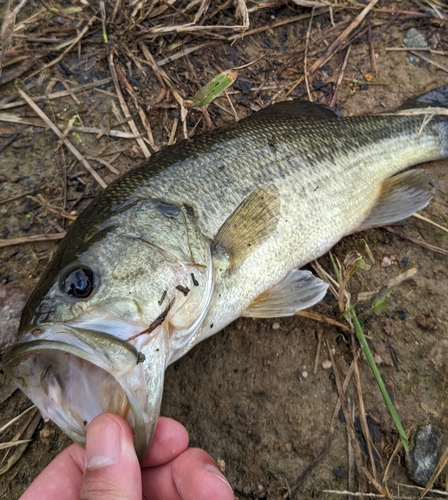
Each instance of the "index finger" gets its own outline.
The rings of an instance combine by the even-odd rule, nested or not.
[[[57,456],[38,476],[20,498],[20,500],[59,500],[63,498],[67,500],[78,500],[84,469],[84,459],[85,453],[83,449],[76,444],[72,444]]]

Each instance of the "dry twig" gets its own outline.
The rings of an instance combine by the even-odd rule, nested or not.
[[[373,476],[378,481],[375,461],[372,450],[373,442],[368,424],[367,423],[365,407],[364,403],[360,377],[357,359],[358,355],[353,333],[351,336],[352,350],[354,369],[354,375],[355,385],[357,392],[359,408],[359,416],[364,437],[366,444]]]
[[[332,318],[324,316],[320,314],[307,311],[298,311],[295,316],[299,316],[314,320],[319,322],[328,324],[337,327],[346,332],[351,331],[351,328],[347,325],[340,322]]]
[[[378,1],[379,0],[371,0],[369,3],[355,19],[330,46],[321,57],[316,60],[310,68],[308,74],[314,73],[317,69],[328,61],[336,53],[339,48],[347,39],[352,32],[357,28],[367,15],[373,8]],[[287,97],[292,93],[297,86],[303,82],[305,77],[303,76],[292,85],[286,94]]]
[[[418,245],[440,254],[447,255],[448,255],[448,250],[432,245],[407,235],[396,230],[390,226],[384,226],[384,229],[404,239],[406,239]]]
[[[11,196],[11,197],[0,199],[0,204],[3,204],[8,203],[14,200],[19,199],[25,196],[29,195],[33,193],[32,189],[31,191],[26,191],[26,192]]]
[[[53,233],[47,234],[34,235],[23,237],[7,239],[0,239],[0,248],[3,248],[11,246],[30,243],[46,241],[51,241],[58,240],[62,239],[65,235],[65,233]]]
[[[1,75],[6,53],[9,47],[14,31],[16,20],[17,15],[24,6],[28,0],[21,0],[21,2],[4,18],[1,29],[1,34],[0,34],[2,45],[0,57],[0,75]]]
[[[415,218],[416,218],[432,225],[444,231],[444,232],[448,232],[448,228],[445,227],[436,223],[430,219],[426,217],[425,217],[418,213],[416,213],[411,216]]]
[[[28,198],[34,201],[44,207],[51,212],[59,216],[70,220],[76,220],[76,216],[69,213],[62,209],[55,207],[54,207],[43,200],[40,196],[36,197],[32,196],[28,196]]]
[[[65,55],[73,49],[85,35],[89,29],[92,23],[97,19],[95,13],[87,23],[85,27],[79,33],[74,39],[66,43],[69,45],[66,50],[62,52],[59,56],[50,62],[27,77],[29,79],[38,74],[48,69],[61,61]]]
[[[46,115],[29,97],[23,90],[19,89],[19,93],[21,96],[36,113],[43,120],[44,120],[49,127],[63,142],[66,146],[72,153],[84,166],[103,189],[107,187],[107,185],[104,181],[75,147],[67,138],[63,138],[63,136],[61,132]]]
[[[330,107],[334,107],[336,103],[337,96],[343,79],[345,71],[348,61],[351,49],[351,45],[349,45],[347,49],[341,69],[338,78],[330,105]]]
[[[20,428],[11,441],[14,442],[19,440],[23,441],[23,444],[18,445],[15,450],[7,459],[3,461],[4,465],[0,469],[0,475],[5,473],[20,459],[26,448],[41,418],[40,412],[36,407],[32,407],[27,419]]]
[[[151,154],[143,140],[139,132],[135,123],[132,118],[132,116],[125,100],[122,93],[120,84],[119,79],[125,84],[126,80],[120,68],[115,66],[113,55],[114,54],[110,53],[108,59],[109,64],[109,68],[115,88],[116,93],[124,116],[129,120],[129,125],[133,133],[137,138],[136,140],[140,147],[145,158],[148,158]]]
[[[348,408],[337,367],[336,368],[334,357],[330,347],[327,342],[327,348],[330,360],[332,362],[333,372],[335,377],[336,385],[341,403],[341,407],[346,421],[347,430],[350,434],[351,441],[353,445],[354,455],[358,470],[364,474],[369,482],[371,483],[380,494],[384,494],[384,490],[382,486],[362,464],[362,455],[359,443],[355,435],[353,425]]]
[[[415,52],[417,51],[411,50],[409,48],[409,52],[415,56],[444,71],[448,73],[448,67],[440,64],[425,56],[421,53]]]
[[[92,83],[77,87],[71,88],[70,91],[61,91],[50,94],[43,95],[31,98],[35,103],[40,102],[45,102],[49,100],[58,99],[67,96],[71,94],[75,94],[87,91],[107,84],[111,82],[111,78],[105,78]],[[7,109],[22,106],[27,103],[24,101],[16,101],[10,102],[12,97],[14,99],[17,94],[12,95],[7,98],[7,103],[6,100],[0,101],[0,109]]]

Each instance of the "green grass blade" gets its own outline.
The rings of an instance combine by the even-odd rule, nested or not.
[[[238,71],[231,69],[233,70],[227,70],[214,77],[212,80],[197,93],[193,100],[193,107],[203,107],[211,102],[231,85],[233,84],[236,79],[238,75]]]
[[[341,276],[340,270],[338,265],[331,251],[329,253],[330,260],[334,271],[338,282],[340,282]]]
[[[407,454],[409,449],[409,441],[398,415],[394,407],[386,388],[375,362],[371,351],[369,347],[358,318],[352,305],[347,312],[352,318],[358,340],[361,346],[370,368],[375,378],[385,402],[388,408],[398,432],[404,448]]]

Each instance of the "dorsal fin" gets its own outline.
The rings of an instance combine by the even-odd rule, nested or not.
[[[316,103],[299,99],[297,99],[290,101],[283,101],[269,106],[245,118],[244,120],[249,120],[270,117],[292,117],[296,118],[303,117],[319,119],[333,119],[340,118],[340,114],[335,110],[321,103]]]
[[[397,109],[401,110],[410,109],[426,107],[441,107],[448,108],[448,85],[444,85],[444,86],[434,89],[419,96],[410,99]]]

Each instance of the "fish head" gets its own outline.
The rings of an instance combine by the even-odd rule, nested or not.
[[[28,302],[22,315],[17,342],[2,358],[2,367],[13,375],[18,385],[39,408],[44,417],[52,420],[77,443],[84,445],[86,426],[97,414],[111,412],[124,417],[134,431],[136,451],[141,459],[145,456],[159,415],[165,368],[172,358],[187,345],[208,308],[213,284],[209,245],[204,241],[205,264],[194,262],[180,251],[168,250],[147,239],[138,231],[112,224],[93,238],[82,237],[82,243],[76,241],[76,232],[67,235],[49,267]]]

